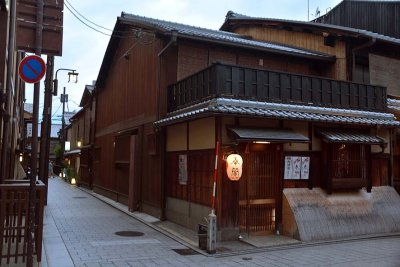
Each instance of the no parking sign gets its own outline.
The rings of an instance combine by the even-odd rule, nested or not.
[[[36,55],[26,56],[20,63],[19,66],[19,74],[22,80],[26,82],[27,83],[36,83],[40,81],[43,77],[45,73],[46,69],[46,66],[44,60],[40,57]]]

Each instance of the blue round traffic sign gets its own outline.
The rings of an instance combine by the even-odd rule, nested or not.
[[[38,82],[42,79],[44,75],[46,70],[46,66],[44,60],[40,57],[36,55],[26,56],[20,63],[19,66],[19,74],[22,80],[28,83],[34,83]]]

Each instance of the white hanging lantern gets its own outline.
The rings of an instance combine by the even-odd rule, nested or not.
[[[228,156],[226,160],[227,166],[227,175],[230,180],[235,181],[239,180],[241,178],[242,172],[243,159],[242,158],[239,154],[232,154]]]

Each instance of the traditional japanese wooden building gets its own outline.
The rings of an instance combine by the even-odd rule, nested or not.
[[[206,29],[123,13],[118,19],[104,58],[96,84],[96,121],[93,166],[93,190],[128,205],[130,210],[139,210],[194,229],[210,211],[216,142],[220,143],[217,182],[216,209],[220,239],[236,238],[240,234],[270,233],[293,226],[290,207],[283,202],[285,188],[324,188],[327,193],[365,188],[369,193],[372,186],[388,185],[388,180],[372,177],[371,166],[390,166],[392,130],[400,125],[393,114],[387,112],[387,89],[383,86],[362,82],[351,82],[354,71],[349,60],[353,58],[348,41],[359,45],[370,38],[360,34],[350,33],[344,37],[334,29],[329,41],[319,30],[287,31],[285,26],[272,29],[273,33],[264,32],[264,21],[259,26],[244,20],[239,23],[228,18],[220,31]],[[229,180],[226,173],[226,157],[237,152],[243,159],[242,178],[238,181]],[[379,163],[379,155],[386,155],[384,164]]]
[[[69,165],[74,168],[77,175],[76,179],[78,184],[91,189],[92,187],[92,177],[91,173],[92,165],[92,160],[94,133],[95,111],[94,83],[93,85],[86,85],[81,100],[80,105],[81,109],[70,118],[70,124],[67,129],[67,139],[70,143],[70,150],[65,153],[66,158],[69,160]]]

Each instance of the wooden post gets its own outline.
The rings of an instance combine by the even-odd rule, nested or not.
[[[41,125],[40,153],[39,166],[39,179],[46,185],[45,194],[45,203],[47,206],[47,194],[48,182],[49,160],[49,155],[51,132],[51,124],[52,102],[52,80],[54,69],[54,56],[47,56],[46,76],[45,87],[44,103],[43,112],[43,121]]]

